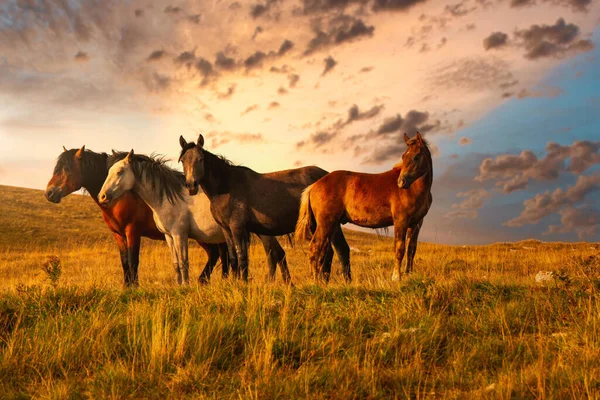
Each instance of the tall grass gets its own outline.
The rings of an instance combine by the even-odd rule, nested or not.
[[[454,247],[420,244],[414,274],[395,284],[389,280],[393,263],[392,240],[348,231],[355,282],[344,284],[337,261],[332,283],[326,286],[312,283],[304,246],[286,247],[294,286],[268,282],[264,252],[254,244],[251,249],[251,282],[247,284],[224,280],[215,273],[210,284],[178,288],[165,244],[144,241],[141,259],[139,289],[123,289],[117,249],[101,225],[78,236],[61,233],[63,228],[48,223],[42,233],[45,241],[24,240],[14,231],[8,232],[14,242],[0,246],[0,398],[316,398],[348,399],[357,398],[600,398],[600,261],[596,247],[589,244],[545,244],[526,242],[476,247]],[[206,258],[198,247],[191,248],[192,275],[197,277]],[[60,274],[43,267],[51,255],[60,258]],[[541,270],[555,272],[551,279],[538,284],[534,276]],[[26,210],[14,216],[27,225]],[[61,223],[74,223],[65,216]]]

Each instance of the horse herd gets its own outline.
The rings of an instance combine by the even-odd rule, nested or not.
[[[262,174],[235,164],[204,149],[204,139],[201,134],[196,142],[188,142],[180,136],[181,153],[179,159],[183,166],[184,174],[168,167],[162,157],[141,155],[129,152],[96,153],[85,148],[66,150],[59,156],[45,193],[46,199],[58,204],[63,197],[83,187],[100,207],[104,221],[112,232],[119,248],[125,286],[138,285],[138,268],[141,237],[167,241],[179,284],[189,282],[188,239],[195,239],[207,253],[208,260],[199,278],[200,282],[208,282],[215,264],[221,259],[223,277],[228,276],[230,267],[235,277],[248,280],[248,249],[251,233],[257,235],[262,243],[268,260],[270,278],[274,279],[278,264],[285,282],[292,283],[285,254],[276,237],[295,233],[296,240],[310,240],[309,257],[314,278],[328,281],[335,248],[346,281],[351,281],[350,250],[340,226],[349,222],[363,227],[374,228],[395,226],[395,263],[391,279],[400,280],[402,262],[408,241],[406,272],[412,271],[420,228],[432,202],[431,189],[433,178],[432,157],[427,143],[418,132],[412,140],[405,134],[406,149],[400,162],[387,172],[371,174],[342,171],[328,172],[316,166],[305,167]]]

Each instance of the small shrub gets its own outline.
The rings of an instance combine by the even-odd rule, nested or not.
[[[44,264],[42,269],[46,274],[47,278],[52,286],[56,289],[58,285],[62,272],[61,261],[59,257],[55,256],[51,256],[48,261]]]

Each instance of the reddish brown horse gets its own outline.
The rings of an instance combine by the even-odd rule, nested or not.
[[[107,207],[100,207],[104,221],[113,234],[119,248],[124,275],[125,286],[138,285],[138,274],[139,256],[141,237],[147,237],[154,240],[165,240],[164,235],[157,229],[153,216],[153,212],[135,192],[127,192],[117,201]],[[97,196],[107,176],[107,154],[88,151],[84,146],[80,149],[65,150],[58,158],[53,175],[47,185],[45,195],[48,200],[54,203],[60,203],[62,198],[79,189],[84,188],[99,205]],[[208,280],[210,274],[220,255],[223,265],[223,274],[227,275],[228,269],[226,244],[210,245],[200,243],[207,253],[209,259],[201,276],[201,280]]]
[[[427,142],[418,133],[412,141],[405,133],[404,138],[408,148],[402,157],[402,162],[394,166],[392,170],[378,174],[369,174],[346,171],[333,171],[307,188],[303,193],[299,217],[295,233],[297,239],[307,239],[312,235],[309,251],[311,265],[315,279],[319,277],[331,237],[340,223],[350,222],[363,227],[376,228],[394,226],[395,234],[395,263],[392,280],[400,280],[400,270],[408,238],[408,248],[406,272],[411,272],[416,251],[418,235],[424,219],[432,203],[431,189],[433,178],[432,158]]]

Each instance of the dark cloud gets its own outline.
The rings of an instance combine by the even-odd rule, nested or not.
[[[277,53],[278,56],[281,56],[285,54],[289,51],[294,47],[294,43],[291,41],[286,39],[281,45]]]
[[[76,53],[74,57],[74,60],[80,62],[85,62],[89,61],[90,58],[87,52],[80,51]]]
[[[424,3],[426,0],[375,0],[372,7],[373,11],[379,12],[384,11],[406,11],[415,5],[419,3]]]
[[[503,47],[507,44],[508,40],[508,34],[501,32],[495,32],[486,37],[483,41],[483,46],[485,50],[495,49]]]
[[[515,227],[531,224],[537,224],[544,218],[557,212],[564,207],[572,207],[580,203],[590,194],[600,190],[600,173],[587,176],[579,176],[575,184],[569,187],[565,190],[558,188],[551,192],[547,191],[536,195],[533,198],[527,199],[522,203],[524,207],[519,216],[510,220],[505,223],[506,226]]]
[[[374,118],[376,116],[383,110],[384,106],[382,105],[377,105],[366,111],[361,112],[355,103],[348,111],[348,116],[345,125],[347,125],[355,121],[357,121]]]
[[[344,15],[340,15],[330,19],[327,31],[324,31],[319,24],[314,24],[313,29],[315,36],[310,40],[303,55],[309,55],[317,51],[325,49],[332,46],[338,45],[367,37],[372,37],[375,27],[366,25],[363,20],[350,16]]]
[[[134,14],[135,16],[139,18],[144,16],[144,10],[142,9],[135,9]]]
[[[362,73],[366,73],[370,72],[375,68],[373,67],[365,67],[361,68],[359,72]]]
[[[550,225],[545,233],[546,234],[566,233],[573,232],[577,233],[578,237],[583,240],[597,234],[600,223],[600,211],[596,209],[591,209],[588,207],[580,207],[576,208],[570,206],[558,211],[558,214],[561,216],[560,221],[561,225]]]
[[[250,14],[253,19],[256,19],[265,15],[268,14],[272,7],[276,2],[277,4],[277,0],[268,0],[264,3],[258,3],[251,6],[250,10]]]
[[[269,110],[276,109],[280,107],[280,103],[275,101],[273,101],[269,104],[268,108]]]
[[[300,79],[300,75],[296,74],[289,74],[288,77],[289,83],[289,87],[292,88],[296,87],[296,86]]]
[[[347,7],[353,5],[362,5],[366,4],[369,0],[302,0],[303,6],[302,10],[304,14],[311,14],[326,13],[333,10],[339,10],[343,11]]]
[[[325,66],[323,71],[321,75],[325,75],[331,71],[337,64],[337,62],[332,56],[328,56],[324,61]]]
[[[192,67],[196,59],[195,52],[195,50],[191,51],[185,51],[179,54],[174,60],[175,63],[180,65],[184,65],[188,67],[188,68]]]
[[[264,52],[260,51],[257,51],[244,60],[244,65],[247,69],[251,69],[256,68],[262,66],[263,62],[267,56]]]
[[[444,10],[448,13],[454,17],[461,17],[466,15],[472,11],[473,11],[477,8],[467,8],[466,1],[461,1],[463,2],[455,3],[457,4],[446,5]]]
[[[575,174],[581,174],[595,165],[600,164],[600,142],[582,141],[576,141],[570,146],[563,146],[550,141],[546,147],[546,156],[540,160],[531,150],[525,150],[518,155],[504,154],[496,157],[483,160],[479,168],[479,174],[475,179],[479,181],[496,180],[496,186],[501,187],[504,193],[509,193],[526,188],[530,180],[549,181],[557,179],[563,171]]]
[[[216,75],[216,73],[211,62],[201,57],[196,60],[195,66],[196,70],[203,76],[203,80],[201,84],[204,85],[208,83],[210,79]]]
[[[278,92],[279,95],[284,95],[288,93],[288,90],[282,86],[280,87],[279,87],[277,92]]]
[[[167,53],[163,50],[155,50],[157,51],[153,51],[146,59],[148,62],[155,61],[162,59],[166,54]]]
[[[567,24],[563,18],[559,18],[554,25],[532,25],[529,29],[517,30],[515,33],[515,37],[526,50],[525,57],[532,60],[550,57],[561,58],[568,54],[573,54],[590,51],[595,47],[590,40],[579,39],[580,30],[578,26],[571,23]]]
[[[414,110],[410,110],[404,118],[399,114],[393,117],[387,118],[375,132],[376,135],[386,135],[402,131],[402,133],[406,132],[410,135],[417,131],[424,134],[440,126],[439,120],[433,123],[427,123],[429,119],[429,113]]]
[[[558,5],[570,8],[575,11],[582,12],[588,12],[588,6],[591,4],[592,0],[539,0],[543,3],[549,3],[553,5]],[[532,6],[536,5],[536,0],[511,0],[510,5],[515,8],[521,7]]]
[[[231,70],[235,68],[236,67],[236,63],[235,59],[229,57],[223,52],[219,52],[216,54],[215,65],[216,67],[222,70]]]

